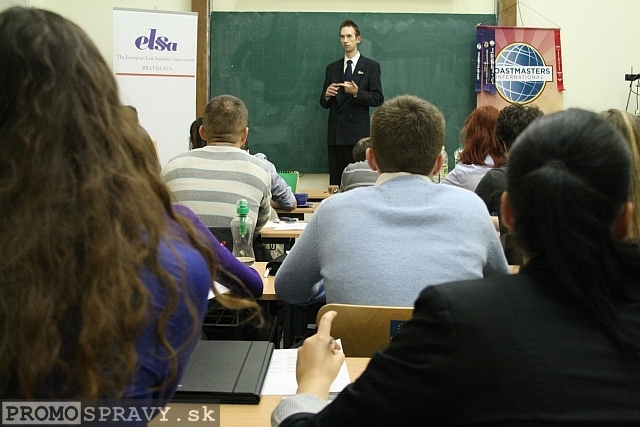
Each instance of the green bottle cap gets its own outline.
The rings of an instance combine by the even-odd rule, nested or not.
[[[248,215],[249,211],[248,204],[247,200],[243,199],[239,199],[237,203],[237,214],[240,216],[244,216]]]

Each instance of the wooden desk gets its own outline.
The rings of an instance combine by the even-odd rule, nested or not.
[[[264,286],[263,291],[263,295],[257,299],[262,300],[278,300],[275,292],[274,283],[275,276],[268,275],[265,279],[264,275],[266,268],[267,262],[255,262],[251,267],[258,271],[263,278],[263,284]]]
[[[258,271],[263,278],[264,289],[263,290],[263,295],[257,299],[262,300],[278,300],[276,295],[274,286],[275,276],[270,275],[265,278],[264,274],[266,270],[266,266],[267,262],[255,262],[251,267]],[[520,266],[518,265],[509,265],[509,270],[510,274],[516,274],[519,272]]]
[[[297,207],[294,209],[289,211],[281,209],[275,209],[275,210],[279,217],[286,217],[297,218],[300,220],[304,220],[304,214],[313,214],[318,206],[319,206],[319,202],[314,202],[316,203],[309,202],[307,207]]]
[[[284,396],[263,396],[259,405],[239,405],[225,404],[220,405],[220,413],[213,414],[217,419],[219,415],[220,427],[266,427],[271,425],[270,422],[271,413]],[[191,404],[169,402],[166,407],[171,409],[167,410],[166,421],[162,421],[157,417],[149,423],[149,427],[180,427],[191,424],[198,425],[204,425],[204,422],[192,423],[187,422],[189,410],[199,410],[201,414],[203,404],[189,403]],[[353,381],[359,377],[365,369],[370,359],[368,358],[346,358],[347,366],[351,380]],[[181,422],[177,421],[176,417],[181,417]]]
[[[292,230],[276,230],[275,227],[269,227],[265,226],[259,231],[263,239],[292,239],[299,238],[303,230],[298,229]],[[303,223],[302,221],[299,222]]]
[[[296,192],[301,193],[307,193],[308,195],[308,200],[311,201],[321,201],[333,195],[333,194],[328,192],[326,189],[322,190],[306,190],[300,189]]]
[[[285,251],[290,250],[293,244],[293,240],[299,238],[303,230],[297,229],[281,230],[277,230],[272,226],[266,226],[261,229],[260,233],[264,244],[283,244]],[[300,223],[304,223],[304,221],[299,221]]]

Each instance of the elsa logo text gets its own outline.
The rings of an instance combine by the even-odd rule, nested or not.
[[[168,38],[164,36],[159,36],[156,34],[157,30],[155,29],[150,29],[150,33],[148,37],[144,35],[139,37],[135,41],[135,46],[140,50],[170,51],[177,51],[178,44],[174,42],[170,42]]]

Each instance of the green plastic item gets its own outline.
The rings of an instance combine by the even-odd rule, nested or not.
[[[241,236],[245,236],[247,233],[247,228],[246,219],[249,212],[248,203],[246,199],[240,199],[237,203],[237,214],[240,218],[239,225],[239,231]]]
[[[299,172],[297,171],[280,171],[279,170],[278,175],[282,177],[283,179],[291,189],[293,193],[296,193],[299,180]]]

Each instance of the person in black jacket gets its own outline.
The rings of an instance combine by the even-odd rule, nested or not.
[[[525,106],[518,104],[512,104],[500,110],[495,127],[495,133],[498,140],[504,147],[507,158],[512,144],[520,133],[535,119],[545,114],[536,106]],[[506,176],[508,168],[508,159],[506,164],[490,170],[482,177],[475,189],[475,193],[485,202],[489,211],[490,215],[499,216],[501,195],[506,188]]]
[[[298,394],[282,401],[272,415],[273,426],[476,426],[593,426],[640,425],[640,254],[636,245],[625,241],[634,207],[628,201],[632,159],[625,138],[599,115],[582,110],[573,109],[539,118],[520,135],[511,149],[506,191],[501,204],[504,223],[518,235],[527,262],[517,274],[426,287],[416,301],[413,319],[405,323],[386,349],[373,356],[365,372],[330,404],[326,402],[328,389],[345,357],[330,335],[331,323],[337,312],[328,312],[319,322],[317,334],[307,339],[299,350],[297,372]]]
[[[342,172],[347,165],[354,162],[352,154],[353,147],[361,138],[368,137],[370,130],[369,107],[378,107],[385,101],[382,92],[380,64],[373,60],[362,56],[358,50],[358,45],[361,41],[361,36],[357,25],[352,20],[346,20],[341,23],[340,30],[340,39],[345,52],[345,57],[327,66],[320,104],[324,109],[329,109],[327,142],[330,171],[330,185],[340,185],[341,176]]]

